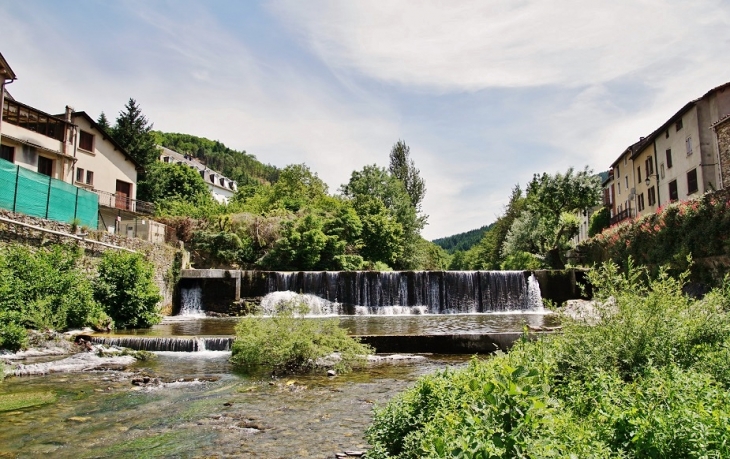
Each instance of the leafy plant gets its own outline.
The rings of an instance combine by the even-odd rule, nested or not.
[[[256,316],[244,316],[236,327],[236,339],[233,344],[231,362],[249,370],[260,366],[272,368],[276,373],[294,373],[312,370],[335,352],[339,357],[332,359],[333,367],[340,372],[345,372],[363,364],[367,356],[373,350],[347,335],[347,331],[339,327],[337,319],[324,320],[301,317],[307,305],[292,302],[284,302],[279,304],[277,313],[270,317]]]
[[[98,276],[94,282],[94,296],[114,322],[116,328],[145,328],[160,322],[161,318],[159,312],[158,303],[161,299],[159,289],[154,282],[154,273],[152,264],[146,261],[140,254],[121,251],[106,251],[103,256],[98,268]]]

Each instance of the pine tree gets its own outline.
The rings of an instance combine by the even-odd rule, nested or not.
[[[144,168],[152,164],[158,159],[159,155],[152,130],[153,126],[142,113],[140,107],[132,97],[125,106],[125,110],[120,112],[115,125],[111,132],[112,137],[123,147],[130,156],[134,159]]]
[[[112,131],[112,129],[108,119],[103,111],[102,111],[97,120],[97,124],[105,131],[108,133]]]

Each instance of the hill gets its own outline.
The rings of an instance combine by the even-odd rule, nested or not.
[[[486,232],[490,230],[493,224],[491,224],[470,231],[446,237],[433,240],[432,242],[446,250],[447,252],[452,253],[458,250],[465,251],[478,243],[483,237]]]
[[[279,169],[272,165],[262,163],[253,155],[226,147],[223,143],[187,134],[153,131],[157,144],[171,149],[183,154],[191,155],[212,169],[237,182],[240,187],[248,184],[273,183],[278,179]]]

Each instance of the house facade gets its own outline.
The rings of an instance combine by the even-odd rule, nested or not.
[[[611,225],[625,219],[650,213],[671,202],[689,200],[707,192],[730,186],[730,179],[723,176],[724,169],[730,175],[730,154],[723,156],[722,151],[726,120],[730,115],[730,82],[710,90],[701,97],[688,103],[648,136],[642,138],[622,153],[612,165],[609,178],[604,184],[604,203],[611,211]]]
[[[175,151],[165,147],[157,146],[161,149],[160,160],[165,163],[177,163],[186,165],[197,170],[203,179],[213,198],[218,202],[226,205],[231,197],[232,198],[238,188],[236,182],[209,168],[191,156],[181,154]]]

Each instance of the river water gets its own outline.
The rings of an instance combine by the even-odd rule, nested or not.
[[[379,364],[366,370],[332,378],[324,376],[301,376],[276,380],[264,374],[250,376],[237,373],[228,362],[229,352],[198,352],[194,353],[158,353],[155,360],[137,363],[127,372],[92,372],[6,379],[0,386],[0,394],[24,392],[50,391],[58,396],[54,404],[0,413],[0,457],[47,457],[62,458],[109,457],[122,458],[159,457],[333,458],[337,451],[366,449],[363,433],[370,421],[373,406],[382,404],[414,382],[421,375],[443,368],[465,365],[466,356],[431,356],[417,363],[403,364]],[[132,385],[133,372],[168,381],[180,378],[207,380],[203,382],[177,382],[158,387],[140,387]]]

